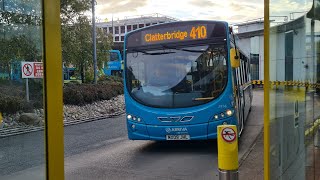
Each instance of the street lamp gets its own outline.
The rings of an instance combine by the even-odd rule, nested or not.
[[[93,48],[93,53],[94,69],[94,83],[97,84],[97,63],[96,46],[96,33],[95,16],[95,7],[96,1],[94,0],[92,0],[92,32]]]

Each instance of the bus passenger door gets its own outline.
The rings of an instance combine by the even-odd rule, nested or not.
[[[238,114],[239,134],[241,134],[244,126],[244,100],[243,87],[241,86],[242,82],[240,71],[240,67],[233,69],[234,79],[236,89],[235,93],[236,97],[236,102]]]
[[[242,70],[241,70],[243,63],[241,59],[241,55],[239,51],[235,48],[231,48],[230,51],[230,58],[233,76],[234,86],[235,101],[237,107],[236,107],[238,114],[237,113],[238,119],[238,129],[239,135],[241,134],[244,126],[244,103],[245,105],[243,87],[245,81],[244,80],[242,77]]]

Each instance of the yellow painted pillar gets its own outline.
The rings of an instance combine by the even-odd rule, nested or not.
[[[218,157],[219,179],[221,180],[238,180],[238,165],[239,167],[238,158],[238,139],[237,126],[233,125],[221,125],[217,127],[217,133],[218,153]]]
[[[0,113],[0,128],[4,127],[3,126],[3,119],[1,111]]]
[[[269,180],[270,178],[270,155],[269,151],[270,147],[270,100],[270,85],[269,83],[265,83],[264,87],[264,178],[265,180]],[[269,0],[264,0],[264,80],[265,82],[269,82],[270,81],[269,72],[269,61],[270,53],[269,49],[270,39],[270,30],[269,9]]]
[[[63,89],[62,65],[61,31],[60,12],[60,0],[42,0],[43,14],[43,21],[44,65],[44,86],[45,122],[45,132],[46,154],[46,180],[64,180],[64,152],[63,109],[62,93]]]

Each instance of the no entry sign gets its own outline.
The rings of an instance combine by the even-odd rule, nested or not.
[[[22,78],[43,78],[43,63],[41,62],[21,62],[21,66]]]

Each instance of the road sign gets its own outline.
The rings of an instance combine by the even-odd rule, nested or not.
[[[34,62],[34,77],[37,78],[43,78],[43,66],[42,62]]]
[[[43,66],[42,62],[21,62],[22,79],[23,78],[43,78]]]
[[[221,133],[222,137],[223,140],[227,142],[233,142],[236,138],[236,132],[231,128],[227,127],[223,129]]]
[[[31,76],[32,76],[33,69],[31,64],[29,63],[25,63],[22,67],[23,76],[27,77],[27,78]]]

